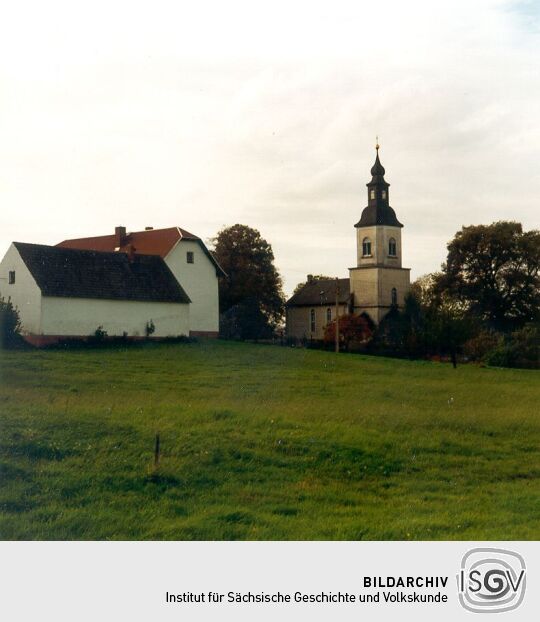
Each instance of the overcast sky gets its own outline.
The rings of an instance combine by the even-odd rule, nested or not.
[[[404,226],[404,265],[412,268],[412,278],[437,269],[445,257],[446,243],[462,225],[514,218],[529,228],[540,228],[540,3],[529,1],[376,2],[210,1],[93,2],[18,2],[3,5],[0,31],[0,254],[12,240],[52,244],[67,238],[111,233],[116,224],[132,230],[179,225],[207,240],[223,226],[240,222],[257,228],[272,245],[288,294],[308,272],[344,276],[355,261],[355,224],[367,202],[366,184],[374,158],[375,137],[378,133],[392,204]]]

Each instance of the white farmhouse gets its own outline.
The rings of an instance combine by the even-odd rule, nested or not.
[[[86,337],[93,334],[99,326],[111,336],[145,337],[148,326],[155,326],[154,337],[189,335],[190,329],[190,299],[163,259],[156,255],[139,255],[123,252],[101,252],[13,242],[0,264],[0,296],[11,301],[19,311],[22,324],[23,335],[29,342],[39,346],[70,337]]]
[[[224,275],[223,270],[200,238],[179,227],[172,227],[161,229],[154,229],[148,226],[144,231],[126,232],[126,227],[116,227],[114,234],[87,238],[64,240],[58,247],[113,252],[132,252],[144,255],[157,255],[162,258],[173,273],[191,300],[190,311],[190,336],[217,337],[219,329],[219,310],[218,277]]]

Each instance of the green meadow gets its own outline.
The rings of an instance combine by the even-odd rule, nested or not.
[[[540,375],[537,371],[485,368],[469,365],[452,369],[451,365],[218,341],[189,344],[145,344],[124,349],[96,349],[0,352],[0,539],[52,539],[297,540],[540,539]],[[160,465],[154,466],[155,432],[161,435]]]

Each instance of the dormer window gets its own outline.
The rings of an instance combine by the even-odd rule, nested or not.
[[[364,238],[362,244],[362,253],[364,257],[368,257],[371,256],[371,242],[369,238]]]
[[[371,190],[370,191],[370,199],[374,200],[375,198],[375,190],[373,189]]]
[[[389,243],[389,252],[388,250],[389,256],[393,257],[397,256],[397,246],[396,241],[394,238],[390,238]]]

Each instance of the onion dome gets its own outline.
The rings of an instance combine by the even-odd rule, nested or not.
[[[364,209],[360,220],[354,227],[366,227],[370,226],[383,225],[399,227],[403,226],[398,220],[394,211],[389,204],[389,188],[390,184],[384,180],[385,169],[381,163],[379,157],[379,145],[377,142],[376,149],[376,159],[374,164],[371,169],[372,180],[367,184],[368,192],[368,206]]]
[[[373,178],[378,177],[384,177],[385,171],[385,169],[382,165],[380,161],[378,151],[378,147],[377,149],[377,153],[375,162],[370,171]]]

